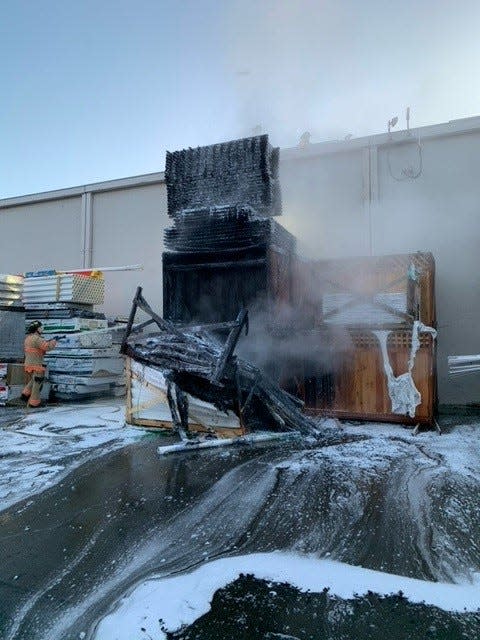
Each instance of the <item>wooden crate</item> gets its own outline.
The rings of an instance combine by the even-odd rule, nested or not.
[[[297,306],[310,325],[310,343],[313,334],[322,345],[329,345],[331,356],[330,364],[320,358],[315,362],[314,351],[308,362],[302,360],[287,365],[291,375],[283,376],[282,385],[303,399],[309,413],[348,419],[396,422],[407,424],[433,424],[437,403],[436,358],[436,343],[430,334],[421,334],[420,345],[412,372],[413,382],[423,398],[413,417],[393,414],[379,340],[373,332],[377,330],[389,330],[388,345],[389,360],[396,377],[408,371],[413,323],[416,319],[431,327],[436,327],[434,282],[435,268],[433,256],[427,252],[410,254],[322,261],[297,261],[294,270],[294,298]],[[335,312],[324,313],[323,296],[337,291],[359,296],[358,301],[371,298],[378,291],[404,293],[406,301],[406,313],[395,316],[388,323],[376,322],[374,313],[367,326],[335,323]],[[407,277],[413,264],[417,280]]]
[[[344,338],[337,350],[331,349],[335,355],[330,367],[319,361],[301,359],[294,363],[290,363],[282,378],[282,386],[304,400],[307,413],[344,419],[431,425],[434,419],[436,408],[436,377],[435,362],[436,348],[435,341],[430,334],[422,334],[412,373],[413,382],[421,395],[421,403],[416,410],[415,417],[393,414],[379,341],[372,332],[347,329],[348,341]],[[411,345],[411,330],[399,329],[391,332],[388,338],[388,354],[394,375],[399,376],[407,371]],[[323,331],[313,331],[319,342],[324,343],[330,339]]]

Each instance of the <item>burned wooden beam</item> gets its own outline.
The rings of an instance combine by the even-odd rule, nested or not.
[[[248,332],[248,311],[244,309],[239,314],[236,321],[236,326],[234,326],[230,332],[221,355],[218,362],[213,378],[214,383],[218,382],[223,377],[228,361],[231,357],[240,337],[243,327],[246,326],[246,332]]]

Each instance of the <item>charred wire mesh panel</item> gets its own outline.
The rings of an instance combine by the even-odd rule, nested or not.
[[[199,208],[237,205],[250,206],[259,214],[265,216],[281,215],[281,199],[278,179],[279,149],[270,147],[267,134],[199,148],[167,152],[165,174],[168,198],[168,213],[172,218],[184,210],[195,210]]]

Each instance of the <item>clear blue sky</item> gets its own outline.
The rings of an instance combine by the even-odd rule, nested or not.
[[[0,198],[163,170],[165,151],[250,135],[258,124],[276,146],[294,146],[305,129],[312,133],[312,142],[385,131],[388,118],[402,115],[407,105],[412,109],[412,127],[480,114],[480,84],[477,79],[480,60],[480,5],[479,1],[383,0],[111,0],[5,0],[0,5]]]

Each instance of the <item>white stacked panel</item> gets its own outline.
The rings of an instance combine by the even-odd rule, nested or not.
[[[87,331],[89,332],[71,334],[62,336],[57,339],[57,349],[101,349],[111,347],[112,343],[112,333],[109,331]]]
[[[0,274],[0,306],[8,307],[12,306],[23,307],[22,297],[23,289],[23,277],[5,274]]]
[[[122,375],[124,368],[123,358],[119,356],[117,357],[105,358],[93,356],[89,358],[85,357],[74,358],[72,357],[59,357],[51,356],[46,358],[51,375],[49,379],[53,379],[53,375],[58,372],[81,376],[100,377]]]
[[[366,325],[395,324],[404,322],[404,318],[396,313],[403,314],[407,313],[407,296],[405,292],[398,293],[383,293],[372,295],[372,302],[357,302],[355,297],[348,293],[327,294],[323,295],[323,315],[332,314],[325,318],[325,322],[341,325],[357,325],[361,326]],[[383,308],[376,303],[392,308],[392,312]]]
[[[104,300],[104,282],[103,278],[95,278],[74,274],[59,274],[53,275],[25,278],[23,298],[26,307],[32,304],[55,302],[68,302],[86,304],[101,304]]]
[[[120,355],[118,346],[112,346],[112,333],[108,330],[69,334],[60,338],[56,348],[47,354],[46,359],[50,371],[49,378],[53,384],[56,397],[61,400],[71,400],[109,395],[125,395],[124,358]]]
[[[106,319],[84,318],[67,318],[65,319],[42,319],[43,329],[44,333],[48,334],[59,333],[70,333],[84,331],[93,331],[107,329],[108,323]]]
[[[49,377],[58,399],[71,400],[108,395],[120,395],[125,392],[124,361],[120,354],[118,345],[113,346],[112,332],[106,319],[83,317],[78,305],[87,305],[93,311],[93,305],[102,303],[104,299],[104,279],[71,273],[57,274],[51,271],[26,274],[23,299],[27,310],[49,311],[40,319],[45,337],[55,337],[58,346],[46,355],[45,360],[49,370]],[[59,312],[68,309],[72,317],[62,318]]]

